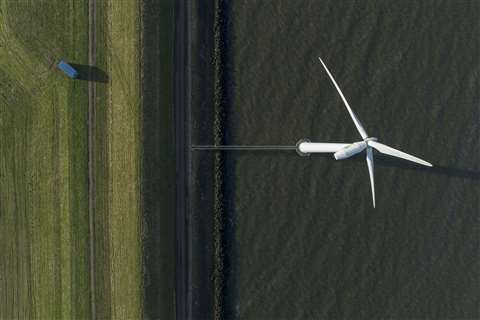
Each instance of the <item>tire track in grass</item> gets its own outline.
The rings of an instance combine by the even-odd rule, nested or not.
[[[94,224],[95,204],[95,113],[96,91],[95,82],[90,80],[88,88],[89,93],[88,102],[88,181],[89,215],[89,249],[90,261],[89,265],[90,271],[90,311],[92,320],[96,319],[95,290],[95,252],[94,248],[95,242]],[[89,23],[89,39],[88,62],[90,66],[95,66],[96,60],[96,0],[89,0],[88,9]]]

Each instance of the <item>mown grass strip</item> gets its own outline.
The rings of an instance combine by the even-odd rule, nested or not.
[[[141,48],[140,29],[141,25],[140,4],[136,1],[104,1],[97,3],[97,66],[108,74],[108,85],[97,84],[96,136],[96,230],[96,280],[97,318],[138,319],[143,315],[142,251],[141,240],[141,154],[140,149],[141,139],[140,52]]]
[[[140,9],[137,1],[109,1],[109,26],[110,47],[109,58],[109,72],[112,78],[109,94],[108,132],[110,160],[109,164],[110,190],[109,195],[110,218],[111,261],[112,317],[116,319],[122,318],[139,319],[142,315],[141,241],[140,222],[140,149],[140,77],[139,67],[140,33]]]

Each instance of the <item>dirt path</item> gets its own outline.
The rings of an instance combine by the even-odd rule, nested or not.
[[[90,274],[90,299],[91,319],[94,320],[96,315],[96,308],[95,303],[96,299],[95,294],[95,247],[94,219],[95,209],[95,113],[96,91],[96,86],[94,81],[90,81],[88,89],[89,93],[88,106],[88,174],[89,188],[88,192],[89,204],[89,222]],[[96,62],[96,0],[89,0],[89,41],[88,64],[91,66],[95,66]]]

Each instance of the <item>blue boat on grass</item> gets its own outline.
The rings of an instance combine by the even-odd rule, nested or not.
[[[74,68],[69,64],[63,60],[61,60],[58,64],[58,68],[64,72],[67,76],[73,79],[77,78],[78,74],[77,70]]]

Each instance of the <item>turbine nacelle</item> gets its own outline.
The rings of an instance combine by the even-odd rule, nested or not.
[[[369,145],[369,141],[377,141],[378,139],[374,137],[367,137],[362,141],[356,142],[349,145],[341,149],[334,153],[334,156],[336,160],[341,160],[349,158],[361,152],[366,149]]]
[[[367,142],[367,145],[369,141],[377,141],[379,140],[375,137],[368,137],[363,140],[366,142]]]
[[[351,144],[341,149],[334,153],[334,156],[336,160],[341,160],[349,158],[361,152],[366,149],[367,145],[367,142],[363,141],[359,141]]]

